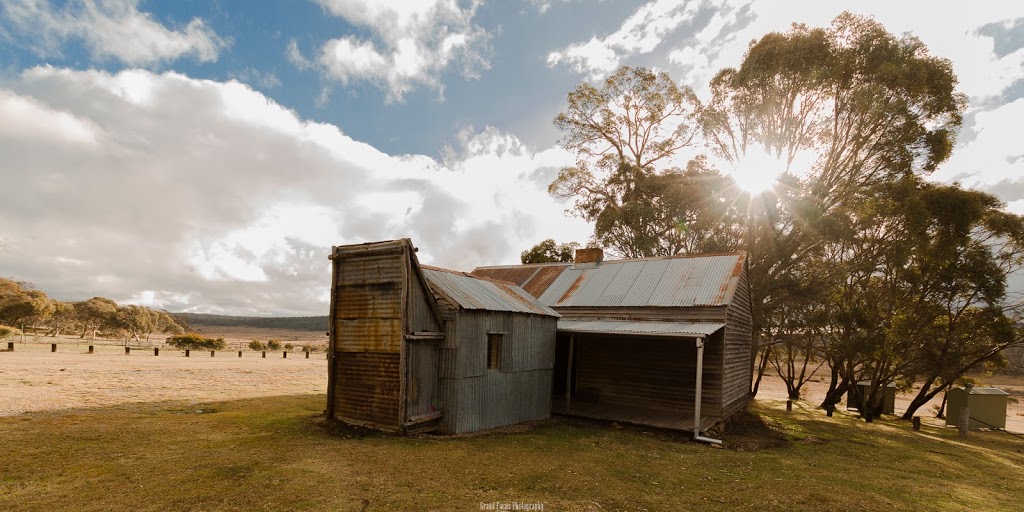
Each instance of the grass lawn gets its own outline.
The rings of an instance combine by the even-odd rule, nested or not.
[[[327,426],[321,417],[324,395],[303,395],[198,404],[162,403],[0,417],[0,510],[480,510],[483,502],[543,503],[550,510],[1021,510],[1024,494],[1024,441],[999,432],[975,433],[963,442],[954,430],[926,426],[914,433],[907,422],[886,419],[868,425],[842,413],[828,419],[821,411],[798,407],[788,414],[780,402],[756,402],[744,423],[725,436],[727,450],[689,442],[682,435],[559,419],[513,431],[458,438],[381,436]]]

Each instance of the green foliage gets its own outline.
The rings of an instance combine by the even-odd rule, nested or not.
[[[576,166],[562,169],[548,191],[556,197],[575,200],[573,213],[595,224],[594,240],[607,248],[628,257],[667,255],[692,251],[715,251],[734,246],[737,240],[734,225],[727,217],[734,217],[737,212],[725,196],[731,185],[730,180],[707,168],[703,159],[695,157],[684,172],[673,165],[679,151],[696,145],[699,103],[690,88],[681,88],[665,73],[656,74],[643,68],[621,67],[598,88],[584,82],[568,95],[568,109],[556,117],[554,123],[563,133],[562,146],[576,153]]]
[[[267,344],[266,344],[254,339],[248,343],[248,349],[255,351],[264,351],[268,349]]]
[[[280,341],[272,339],[267,342],[267,348],[270,350],[276,351],[281,349],[282,347]]]
[[[292,350],[294,347],[295,346],[291,343],[286,343],[283,348],[286,350]]]
[[[558,244],[552,239],[548,239],[539,243],[528,250],[521,253],[521,262],[524,264],[530,264],[554,262],[573,262],[576,248],[580,248],[580,244],[576,242],[571,242],[562,244]]]
[[[220,350],[225,348],[226,344],[224,338],[205,338],[196,333],[188,333],[171,337],[167,339],[168,344],[179,349],[201,349]]]

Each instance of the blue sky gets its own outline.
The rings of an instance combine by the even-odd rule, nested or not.
[[[563,214],[567,206],[546,195],[546,185],[573,157],[561,148],[551,119],[565,107],[566,94],[582,81],[598,81],[621,64],[655,67],[707,98],[707,82],[718,69],[738,64],[749,41],[797,22],[824,27],[843,9],[875,17],[893,33],[919,36],[935,55],[950,59],[971,104],[955,155],[932,176],[937,181],[955,181],[999,195],[1013,212],[1024,213],[1024,154],[1019,135],[1024,106],[1024,7],[1017,2],[981,3],[966,10],[960,2],[677,1],[487,0],[318,0],[264,1],[8,0],[0,8],[0,176],[6,200],[0,202],[0,275],[29,281],[60,299],[75,300],[98,295],[170,309],[243,314],[322,314],[326,308],[329,245],[411,236],[424,262],[456,268],[515,262],[522,250],[545,238],[585,241],[591,226]]]

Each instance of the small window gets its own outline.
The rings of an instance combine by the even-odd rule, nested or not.
[[[501,348],[502,334],[492,333],[487,333],[487,364],[488,369],[500,369],[501,359]]]

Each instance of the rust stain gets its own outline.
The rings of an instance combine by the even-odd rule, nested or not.
[[[559,304],[567,300],[579,287],[585,279],[586,274],[585,272],[580,274],[580,275],[572,285],[571,285],[557,302]]]
[[[547,289],[568,266],[551,266],[541,267],[532,278],[525,285],[520,285],[524,290],[535,298],[539,298]]]
[[[743,269],[744,257],[739,257],[732,270],[728,279],[724,280],[720,287],[718,295],[715,298],[716,302],[724,302],[730,286],[734,279],[739,279]]]
[[[518,293],[508,285],[498,283],[498,285],[505,293],[524,305],[532,312],[540,314],[547,314],[539,308],[533,303]]]

